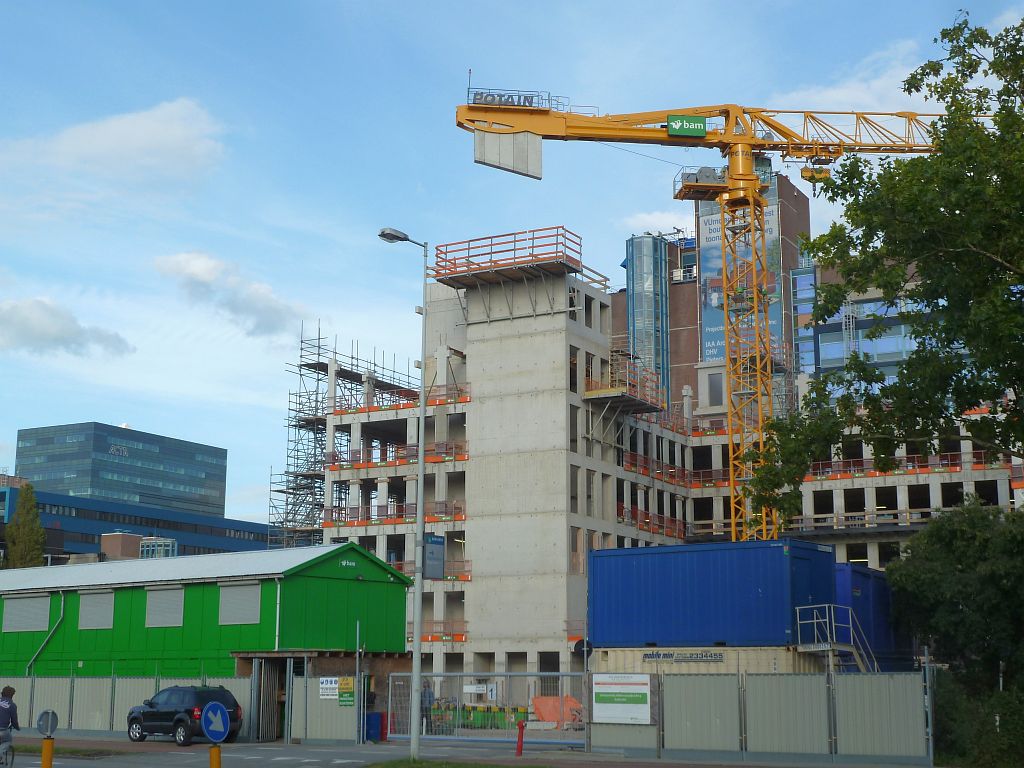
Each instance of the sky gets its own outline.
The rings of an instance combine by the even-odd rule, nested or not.
[[[346,354],[354,348],[406,372],[420,345],[421,250],[409,244],[386,244],[375,236],[382,226],[395,227],[430,245],[561,224],[582,236],[585,263],[623,285],[624,240],[646,230],[692,229],[692,209],[671,197],[678,167],[721,163],[714,150],[546,141],[541,182],[473,164],[472,135],[455,127],[455,109],[473,88],[544,91],[611,114],[727,103],[782,109],[937,112],[936,105],[903,94],[900,83],[915,66],[942,53],[933,40],[966,5],[972,21],[996,30],[1022,18],[1021,2],[917,1],[723,3],[530,0],[459,2],[191,0],[22,3],[0,0],[0,471],[14,471],[17,429],[96,420],[228,449],[227,516],[266,522],[270,475],[285,470],[287,406],[300,335],[321,333]],[[819,199],[811,200],[812,233],[823,231],[839,212]],[[798,182],[799,166],[778,166]]]

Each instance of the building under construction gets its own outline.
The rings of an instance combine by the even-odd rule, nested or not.
[[[445,538],[445,579],[425,583],[422,638],[427,672],[549,672],[582,669],[583,657],[572,653],[585,634],[587,553],[594,550],[727,538],[728,527],[728,440],[720,388],[724,362],[715,358],[702,323],[702,294],[714,293],[714,277],[702,280],[697,243],[651,235],[631,241],[634,275],[625,295],[609,293],[608,280],[585,266],[581,238],[561,226],[439,245],[430,272],[426,313],[427,354],[421,369],[426,385],[425,499],[416,499],[419,380],[354,355],[341,356],[320,337],[303,339],[290,403],[288,468],[275,487],[272,518],[276,546],[354,541],[408,574],[413,572],[416,505],[423,503],[428,532]],[[868,455],[816,464],[804,485],[804,515],[789,524],[794,534],[835,544],[838,558],[879,566],[898,552],[898,546],[938,508],[953,506],[969,491],[1002,505],[1010,503],[1012,467],[966,443],[927,460],[905,455],[894,473],[876,472]],[[796,328],[812,269],[783,246],[777,279],[779,296],[778,375],[789,379],[795,397],[808,348],[820,359],[814,339]],[[781,180],[789,198],[801,194]]]

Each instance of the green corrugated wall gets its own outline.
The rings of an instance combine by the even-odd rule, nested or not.
[[[25,675],[27,664],[45,643],[32,668],[37,676],[133,676],[227,676],[236,673],[232,651],[270,651],[275,649],[277,584],[274,579],[262,579],[259,624],[219,625],[219,586],[215,583],[184,584],[183,622],[181,627],[145,628],[146,590],[140,586],[114,589],[113,629],[78,630],[79,596],[75,591],[64,592],[64,615],[58,626],[62,596],[51,593],[49,631],[0,633],[0,678]],[[287,572],[281,580],[280,650],[322,649],[347,650],[355,649],[355,621],[360,621],[361,642],[369,652],[401,652],[405,650],[405,579],[353,545]],[[5,606],[0,598],[0,621]],[[45,640],[56,624],[52,638]]]

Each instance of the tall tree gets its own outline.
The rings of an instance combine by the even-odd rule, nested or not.
[[[5,529],[5,535],[7,547],[7,557],[3,565],[8,568],[34,567],[44,565],[45,532],[40,521],[34,487],[30,484],[25,484],[19,488],[15,512]]]
[[[814,317],[819,322],[835,315],[851,296],[880,294],[887,310],[878,313],[877,334],[883,332],[882,316],[899,316],[915,345],[895,380],[886,380],[869,356],[853,355],[842,371],[816,380],[802,414],[768,427],[776,437],[763,455],[754,457],[762,483],[754,491],[754,502],[779,503],[784,493],[797,487],[823,438],[838,446],[845,431],[855,430],[872,449],[878,469],[892,468],[892,456],[905,443],[920,451],[937,451],[943,437],[958,438],[962,425],[979,448],[1024,457],[1024,215],[1024,20],[995,34],[971,25],[965,13],[938,37],[946,56],[924,63],[907,78],[903,89],[937,102],[946,113],[933,127],[934,154],[911,158],[888,158],[875,163],[854,156],[844,161],[824,187],[825,198],[844,205],[843,220],[806,244],[807,252],[839,278],[820,287]],[[823,422],[819,417],[823,401],[833,402],[834,417]]]
[[[944,513],[909,540],[904,558],[887,566],[887,578],[893,590],[893,613],[902,625],[926,642],[930,641],[938,659],[950,665],[976,691],[993,691],[1002,661],[1008,687],[1024,683],[1024,604],[1020,599],[1024,589],[1024,512],[1007,512],[973,503]]]

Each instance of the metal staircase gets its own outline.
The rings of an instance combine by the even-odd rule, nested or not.
[[[843,672],[878,673],[880,669],[854,612],[851,607],[832,604],[821,604],[797,607],[797,652],[820,654],[827,657],[830,671]]]

